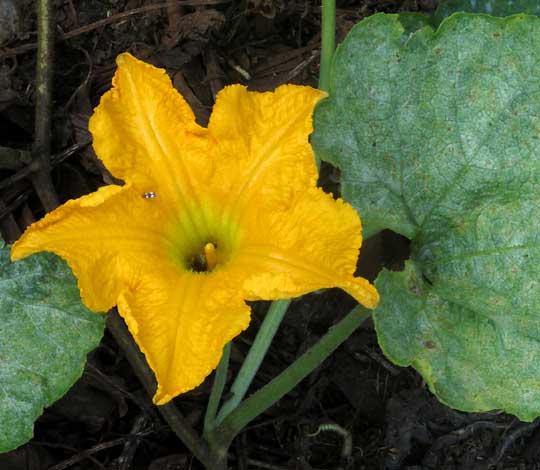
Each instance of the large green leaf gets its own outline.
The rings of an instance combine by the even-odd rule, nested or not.
[[[360,211],[367,235],[387,227],[412,239],[412,255],[406,271],[399,273],[382,272],[377,282],[383,298],[374,316],[381,347],[395,363],[417,367],[434,393],[451,406],[468,411],[501,408],[529,421],[540,414],[540,72],[540,19],[530,16],[515,16],[503,19],[480,15],[457,14],[444,21],[436,32],[428,27],[407,35],[395,15],[374,15],[356,26],[336,52],[330,96],[315,109],[313,144],[321,157],[342,168],[342,194]]]
[[[15,448],[32,438],[33,422],[39,417],[45,407],[62,397],[82,373],[87,353],[97,346],[103,334],[105,317],[91,312],[82,305],[76,281],[64,261],[51,254],[38,254],[12,264],[9,259],[9,247],[0,249],[0,452],[5,452]]]
[[[516,14],[523,13],[538,15],[540,14],[540,2],[537,0],[450,0],[440,3],[433,16],[433,23],[437,25],[441,23],[445,18],[457,12],[482,13],[500,17],[504,17]]]

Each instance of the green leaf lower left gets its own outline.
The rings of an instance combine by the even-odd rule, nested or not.
[[[41,415],[43,408],[50,405],[63,396],[81,375],[86,359],[86,354],[98,345],[103,335],[106,317],[89,311],[81,302],[77,283],[66,263],[56,256],[46,253],[38,254],[12,264],[9,257],[9,246],[0,250],[0,452],[6,452],[23,444],[32,438],[34,421]]]

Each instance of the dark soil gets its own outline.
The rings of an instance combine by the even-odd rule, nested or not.
[[[317,84],[320,38],[320,2],[299,0],[249,0],[191,7],[151,8],[158,0],[55,0],[58,39],[55,48],[54,99],[51,119],[53,130],[53,182],[62,201],[91,192],[111,179],[92,151],[86,124],[94,106],[110,85],[116,55],[125,50],[168,70],[178,90],[185,96],[203,125],[207,122],[215,94],[226,84],[241,82],[256,90],[270,90],[283,83]],[[464,414],[442,405],[431,395],[415,370],[396,367],[387,361],[379,348],[371,322],[366,322],[337,352],[289,394],[245,429],[230,449],[230,468],[249,469],[532,469],[539,468],[540,428],[502,413]],[[48,409],[35,425],[35,438],[30,443],[0,457],[0,470],[195,469],[201,468],[160,417],[113,340],[107,333],[99,348],[90,355],[83,376],[63,399]],[[33,139],[36,22],[32,0],[0,0],[0,146],[29,150]],[[351,298],[334,289],[295,300],[254,383],[254,390],[268,382],[318,339],[355,304]],[[26,165],[22,160],[11,168],[0,169],[0,227],[4,240],[11,243],[27,225],[45,213],[27,178],[12,178]],[[340,40],[357,21],[378,11],[433,11],[436,1],[425,0],[338,1],[337,28]],[[365,242],[359,272],[372,280],[383,265],[398,270],[407,254],[407,241],[387,231]],[[211,377],[200,388],[177,399],[175,403],[199,431],[211,385]],[[268,305],[255,304],[253,326],[234,342],[231,370],[238,370]],[[316,433],[320,424],[334,423],[351,434],[352,447],[347,458],[342,458],[344,434],[329,429]],[[335,171],[325,164],[320,181],[327,189],[337,191]]]

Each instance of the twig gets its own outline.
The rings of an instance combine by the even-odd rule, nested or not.
[[[129,470],[136,451],[140,442],[140,439],[131,439],[125,442],[123,450],[118,460],[118,470]],[[141,414],[136,418],[130,434],[135,436],[141,433],[148,424],[149,422],[148,418],[145,414]]]
[[[12,243],[20,237],[21,233],[20,228],[12,215],[8,214],[5,218],[0,218],[0,228],[4,241],[9,244]],[[6,206],[0,197],[0,211],[6,210]]]
[[[90,139],[74,144],[60,152],[51,156],[51,165],[54,167],[58,165],[75,153],[79,150],[84,148],[91,144],[91,139]]]
[[[87,459],[91,455],[98,452],[120,445],[124,444],[131,437],[124,437],[96,445],[89,449],[83,451],[69,458],[58,464],[48,468],[48,470],[63,470],[79,462]]]
[[[74,453],[78,453],[81,451],[78,449],[64,444],[52,443],[42,441],[38,441],[33,439],[31,444],[36,446],[49,447],[49,448],[67,450]],[[91,455],[86,454],[86,458],[96,465],[96,467],[101,468],[106,468],[100,462]]]
[[[133,370],[148,393],[149,395],[153,395],[156,387],[155,378],[138,347],[133,340],[123,320],[115,310],[111,310],[108,315],[107,326],[109,330],[124,353]],[[204,441],[198,436],[189,423],[172,402],[157,407],[158,410],[177,436],[204,465],[208,469],[214,469],[214,460],[208,447]]]
[[[18,181],[26,178],[34,172],[39,170],[40,166],[37,161],[33,161],[28,165],[23,167],[13,174],[1,180],[0,181],[0,189],[6,188]],[[77,151],[85,147],[92,142],[88,141],[72,145],[61,152],[52,156],[51,159],[51,166],[55,167]],[[20,155],[26,155],[23,150]]]
[[[112,395],[119,394],[133,402],[148,416],[152,416],[157,418],[157,413],[155,413],[155,408],[151,406],[144,400],[122,388],[113,380],[88,361],[86,367],[84,374],[96,382],[95,386],[102,390],[106,391]]]
[[[12,212],[19,206],[28,200],[28,192],[24,192],[20,194],[14,199],[14,200],[0,209],[0,220],[7,216]]]
[[[284,81],[287,83],[293,81],[291,80],[301,73],[303,69],[304,69],[308,66],[320,55],[319,51],[315,50],[311,52],[309,57],[298,64],[288,73]]]
[[[16,170],[23,171],[24,176],[15,178],[16,180],[20,179],[27,175],[32,171],[37,170],[38,164],[32,161],[31,152],[20,149],[15,149],[8,147],[4,147],[0,146],[0,169]],[[62,151],[51,156],[51,166],[56,166],[75,153],[79,150],[91,144],[91,139],[71,145]],[[27,166],[33,164],[36,168],[27,168]]]
[[[62,40],[66,40],[91,31],[107,25],[115,23],[130,16],[141,14],[166,8],[176,5],[183,6],[192,6],[215,5],[230,3],[231,0],[177,0],[164,3],[149,5],[122,12],[92,23],[62,34],[58,35],[58,39]],[[0,54],[0,60],[36,49],[39,43],[29,43],[15,48],[7,49]]]
[[[301,58],[301,62],[304,60],[302,56],[310,54],[316,49],[318,54],[318,48],[320,43],[320,39],[317,35],[307,46],[289,51],[283,53],[267,62],[262,63],[258,66],[253,68],[251,71],[251,75],[258,78],[270,76],[277,71],[281,72],[290,70],[290,62],[297,62],[297,58]]]
[[[60,204],[50,176],[50,137],[51,131],[50,120],[52,97],[53,58],[54,44],[54,13],[52,0],[38,0],[38,51],[36,69],[36,88],[35,133],[32,153],[34,161],[38,163],[36,170],[30,177],[38,196],[46,211],[51,211]]]
[[[93,62],[91,57],[87,50],[81,47],[74,46],[74,49],[78,50],[84,55],[87,61],[88,69],[85,79],[82,81],[72,94],[66,103],[63,107],[63,111],[69,109],[73,102],[81,92],[83,90],[87,88],[91,78],[93,74]]]
[[[34,172],[39,166],[38,162],[32,162],[31,164],[21,169],[15,173],[5,178],[0,181],[0,189],[4,189],[9,187],[18,181],[26,178]]]

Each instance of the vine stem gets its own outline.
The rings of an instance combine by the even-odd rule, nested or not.
[[[322,8],[321,55],[318,87],[322,90],[328,92],[330,87],[331,67],[335,46],[335,17],[336,11],[335,4],[335,0],[322,0]]]
[[[222,423],[212,430],[211,443],[212,450],[218,455],[225,453],[234,438],[248,423],[261,414],[291,390],[302,380],[306,377],[343,343],[371,314],[370,310],[358,305],[339,322],[335,325],[311,348],[273,380],[252,395],[227,416]]]
[[[207,435],[215,425],[216,417],[219,405],[226,381],[231,349],[231,341],[225,345],[221,359],[216,370],[212,388],[208,403],[204,421],[203,436],[206,440]]]
[[[35,168],[30,178],[38,196],[45,210],[49,212],[59,205],[59,200],[50,176],[51,126],[52,84],[54,61],[54,7],[51,0],[38,0],[38,47],[36,69],[36,82],[35,89],[36,97],[35,120],[35,132],[32,150]]]
[[[244,397],[258,370],[282,321],[287,310],[290,304],[291,300],[278,300],[272,302],[264,319],[253,343],[230,390],[230,398],[226,400],[219,412],[216,421],[217,426],[238,406]]]
[[[217,464],[218,460],[212,453],[210,449],[203,439],[199,437],[185,417],[180,412],[172,401],[164,405],[157,406],[158,410],[177,436],[203,465],[209,470],[221,470],[222,467]],[[144,357],[135,343],[123,320],[115,310],[111,310],[108,315],[107,324],[108,329],[124,353],[133,370],[144,387],[150,396],[154,394],[156,387],[155,377],[146,362]]]

